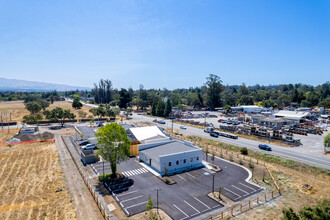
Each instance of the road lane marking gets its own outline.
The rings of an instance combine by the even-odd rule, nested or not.
[[[188,181],[182,177],[181,176],[177,174],[177,176],[185,181]]]
[[[175,207],[187,217],[190,217],[188,215],[179,208],[174,204],[172,205]]]
[[[200,213],[197,209],[190,204],[184,200],[184,202],[192,208],[198,213]]]
[[[133,200],[143,197],[143,195],[141,195],[136,197],[135,197],[121,201],[122,203]]]
[[[147,203],[149,201],[144,201],[146,202],[142,202],[131,206],[125,208],[127,209],[140,205]]]
[[[195,199],[201,203],[202,204],[209,209],[211,208],[204,203],[195,197],[193,198]]]
[[[238,198],[237,199],[241,198],[241,196],[230,190],[226,188],[224,188],[224,189],[237,196]]]
[[[245,187],[250,189],[254,191],[250,192],[253,193],[257,191],[251,187],[248,186],[244,184],[239,182],[239,184],[244,186]]]
[[[244,196],[248,195],[249,193],[233,185],[230,185],[233,187],[247,194],[243,195]]]

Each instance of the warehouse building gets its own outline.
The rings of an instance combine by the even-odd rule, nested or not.
[[[168,174],[172,174],[180,172],[199,168],[204,166],[202,162],[202,149],[197,147],[192,144],[188,142],[168,139],[164,139],[163,141],[159,141],[142,145],[139,145],[139,155],[140,160],[151,167],[155,170],[162,175],[164,175],[165,166],[168,170]]]
[[[297,121],[297,123],[305,121],[310,115],[310,113],[308,112],[296,111],[292,111],[282,110],[278,112],[273,115],[277,118],[282,118],[290,121],[296,123]]]
[[[231,107],[231,110],[234,112],[243,112],[248,114],[253,113],[259,113],[263,111],[267,111],[268,109],[266,108],[253,105],[240,105],[242,106]]]

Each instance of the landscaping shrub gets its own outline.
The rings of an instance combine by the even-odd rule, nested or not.
[[[244,147],[240,149],[241,154],[246,155],[248,155],[248,149],[245,147]]]

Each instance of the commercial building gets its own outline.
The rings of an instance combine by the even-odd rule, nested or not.
[[[281,110],[273,115],[277,118],[283,118],[287,120],[289,120],[296,123],[297,121],[298,123],[306,120],[310,115],[310,112],[294,111]]]
[[[251,113],[259,113],[263,111],[267,111],[268,109],[266,108],[253,105],[240,105],[242,106],[231,107],[231,110],[234,112],[242,112],[250,114]]]
[[[141,145],[139,145],[139,156],[140,160],[151,167],[163,176],[166,168],[168,169],[168,174],[173,174],[179,172],[186,171],[199,168],[204,166],[202,162],[202,149],[195,146],[189,142],[174,140],[167,140],[163,139],[165,140],[152,143]]]

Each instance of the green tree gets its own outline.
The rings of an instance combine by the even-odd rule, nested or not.
[[[37,113],[35,114],[30,115],[26,115],[23,117],[23,121],[24,123],[39,124],[39,120],[40,122],[43,118],[41,114]]]
[[[151,109],[151,114],[154,116],[156,116],[156,108],[157,108],[155,103],[153,101]]]
[[[244,147],[240,149],[241,154],[246,155],[248,155],[248,149],[245,147]]]
[[[298,215],[294,212],[292,208],[290,207],[289,209],[285,209],[285,207],[282,211],[283,215],[282,220],[298,220],[300,219]]]
[[[240,105],[252,105],[254,104],[253,99],[251,96],[247,95],[242,95],[239,100],[240,101],[238,101]]]
[[[221,99],[220,95],[223,90],[222,82],[219,76],[212,74],[210,74],[209,77],[205,78],[207,79],[206,85],[207,89],[206,90],[206,94],[207,104],[210,109],[213,110],[217,107],[221,106]]]
[[[127,109],[128,106],[128,102],[129,104],[132,100],[132,98],[130,94],[126,89],[122,88],[119,93],[120,96],[118,106],[119,104],[120,109],[121,108]]]
[[[70,113],[72,112],[68,109],[64,109],[60,107],[56,107],[56,108],[50,111],[48,110],[46,110],[43,112],[47,119],[53,122],[60,122],[62,127],[64,126],[65,120],[66,119],[74,119],[76,117],[74,113]]]
[[[171,114],[172,110],[172,105],[170,99],[167,99],[166,105],[165,108],[164,116],[167,117]]]
[[[103,127],[99,128],[95,134],[97,139],[99,148],[96,154],[102,156],[102,158],[110,163],[110,167],[112,172],[112,178],[116,178],[117,166],[118,163],[128,160],[130,153],[130,141],[127,137],[127,134],[124,128],[116,123],[111,123]]]
[[[156,115],[160,117],[163,117],[164,116],[165,108],[165,103],[161,100],[159,100],[159,101],[156,108]]]
[[[29,114],[34,114],[39,113],[42,109],[42,108],[41,104],[37,101],[33,101],[25,103],[25,108],[31,113]]]
[[[77,99],[74,99],[73,104],[72,102],[72,107],[76,109],[82,109],[80,108],[84,105]]]
[[[330,96],[327,97],[327,98],[322,101],[318,104],[319,107],[330,108]]]

